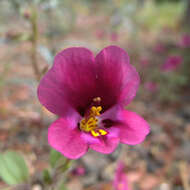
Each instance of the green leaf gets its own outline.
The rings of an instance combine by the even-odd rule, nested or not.
[[[12,185],[20,184],[27,181],[27,180],[29,176],[28,169],[24,160],[22,156],[19,154],[18,153],[10,151],[0,155],[0,175],[1,177],[7,184]]]
[[[62,154],[53,149],[51,149],[50,154],[50,159],[49,157],[51,167],[54,168],[55,167],[58,160],[64,156],[60,155]]]

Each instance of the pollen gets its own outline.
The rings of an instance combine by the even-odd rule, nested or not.
[[[92,106],[90,111],[90,115],[95,116],[100,116],[100,112],[102,111],[102,107],[100,106],[97,107],[93,106]]]
[[[98,132],[102,135],[106,135],[107,133],[108,132],[102,129],[99,129]]]
[[[98,129],[96,130],[92,130],[90,131],[93,136],[96,137],[101,136],[102,134],[102,136],[107,134],[107,131],[106,131],[102,129]]]
[[[90,132],[92,136],[97,137],[102,135],[106,135],[107,133],[108,132],[103,129],[99,129],[98,126],[99,121],[98,116],[102,115],[99,113],[102,111],[102,107],[100,106],[92,106],[87,117],[84,117],[80,122],[80,129],[85,132]]]
[[[94,130],[91,130],[91,134],[95,137],[101,136],[100,135],[100,134]]]

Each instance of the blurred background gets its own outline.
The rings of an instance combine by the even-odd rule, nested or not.
[[[29,173],[33,184],[38,184],[38,189],[31,188],[37,190],[44,189],[38,180],[41,171],[48,167],[48,156],[50,148],[47,141],[47,131],[49,124],[57,118],[39,104],[36,94],[36,90],[40,79],[52,65],[55,54],[65,48],[73,46],[84,46],[96,53],[106,46],[115,44],[125,49],[130,56],[130,61],[137,69],[141,77],[141,84],[137,96],[127,109],[135,111],[146,119],[151,124],[151,133],[141,145],[133,146],[121,146],[112,154],[105,156],[101,154],[91,151],[78,161],[74,163],[70,173],[65,183],[68,190],[109,190],[113,189],[112,185],[118,160],[122,160],[125,164],[125,171],[128,181],[131,190],[190,190],[190,184],[190,73],[190,0],[0,0],[0,154],[8,150],[16,151],[23,155],[29,169]],[[6,183],[0,178],[0,189],[6,189]],[[27,189],[23,185],[20,189]]]

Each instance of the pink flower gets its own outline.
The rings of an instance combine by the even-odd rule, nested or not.
[[[183,35],[179,43],[180,47],[185,48],[186,48],[190,47],[190,34],[187,34]]]
[[[40,101],[47,109],[60,117],[50,127],[48,131],[48,140],[50,145],[65,156],[71,159],[76,159],[82,156],[87,152],[89,148],[101,153],[108,154],[114,151],[119,142],[132,145],[141,143],[149,132],[149,126],[146,121],[135,113],[124,109],[131,101],[135,96],[139,83],[139,76],[134,67],[129,64],[129,56],[124,50],[116,46],[109,46],[104,49],[94,58],[93,53],[88,49],[80,47],[75,47],[66,49],[57,54],[52,67],[41,80],[38,89],[38,97]]]
[[[151,92],[154,92],[158,90],[158,84],[154,82],[153,82],[149,81],[151,82],[146,82],[144,85],[145,89]]]
[[[114,189],[115,190],[129,190],[128,186],[127,177],[127,176],[124,170],[125,168],[125,166],[123,162],[121,160],[118,164],[115,175],[113,183]]]
[[[161,70],[164,71],[171,71],[175,70],[181,65],[182,61],[182,57],[180,56],[169,56],[166,60],[166,62],[161,66]]]

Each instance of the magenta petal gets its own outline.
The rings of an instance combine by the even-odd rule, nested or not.
[[[127,105],[134,97],[138,88],[139,82],[139,76],[135,69],[132,65],[129,64],[129,57],[127,53],[122,49],[116,46],[110,46],[105,48],[96,56],[95,61],[97,65],[97,77],[98,75],[97,82],[99,87],[98,91],[102,93],[101,97],[105,103],[104,108],[107,104],[110,107],[115,104],[118,103],[125,105]]]
[[[61,118],[57,120],[50,126],[50,127],[48,131],[48,141],[51,146],[56,150],[61,153],[66,157],[70,158],[71,159],[77,159],[82,156],[87,152],[88,148],[88,146],[86,142],[80,137],[80,133],[81,133],[77,127],[74,128],[73,125],[77,123],[70,120],[62,118]]]
[[[52,68],[52,69],[48,71],[44,77],[42,78],[38,87],[38,96],[39,100],[41,103],[43,105],[50,111],[55,114],[62,116],[66,114],[70,115],[69,114],[71,110],[71,107],[66,100],[65,95],[63,90],[63,93],[59,86],[61,85],[59,80],[56,76],[56,69]]]
[[[97,138],[93,137],[90,133],[82,132],[81,133],[81,139],[82,137],[87,144],[99,143],[100,142],[99,138]]]
[[[89,149],[90,148],[96,151],[104,154],[108,154],[114,151],[117,146],[119,142],[119,138],[117,136],[116,138],[114,134],[107,134],[109,135],[99,137],[99,141],[100,142],[96,143],[95,142],[89,145]]]
[[[135,113],[127,110],[122,110],[119,115],[121,122],[124,123],[117,126],[120,130],[120,135],[119,133],[120,138],[120,142],[126,144],[133,145],[138,144],[144,141],[145,138],[148,134],[150,130],[149,124],[141,117]]]
[[[70,115],[72,108],[78,110],[83,109],[88,106],[89,102],[92,101],[93,96],[95,89],[95,81],[96,79],[94,59],[92,52],[85,48],[73,47],[75,48],[68,48],[57,54],[54,60],[54,65],[45,75],[40,82],[38,89],[38,96],[41,103],[50,111],[60,116]]]

